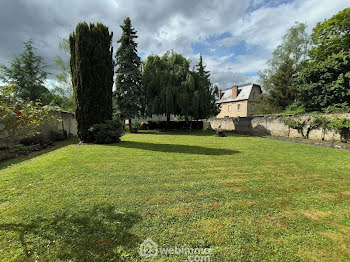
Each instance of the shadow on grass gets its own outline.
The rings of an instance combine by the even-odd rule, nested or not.
[[[119,142],[121,143],[110,145],[111,146],[115,146],[127,148],[132,148],[145,150],[162,152],[171,153],[191,154],[208,155],[230,155],[239,153],[239,151],[231,150],[227,149],[213,148],[187,145],[169,144],[152,143],[146,142],[125,141]]]
[[[28,160],[46,153],[53,151],[72,144],[78,143],[78,141],[79,141],[77,137],[74,137],[67,140],[56,142],[55,142],[54,146],[36,152],[32,152],[27,155],[18,157],[18,158],[11,159],[0,162],[0,170],[3,169],[4,169],[14,164],[16,164],[26,160]]]
[[[178,135],[197,136],[213,136],[215,133],[215,131],[211,131],[195,130],[190,131],[188,130],[174,130],[170,131],[152,130],[139,130],[137,134],[141,134],[141,135],[145,134],[160,135]]]
[[[202,136],[215,137],[215,131],[209,130],[204,131],[202,130],[195,130],[191,131],[187,130],[183,131],[168,131],[150,130],[142,130],[137,133],[142,135],[146,134],[153,135],[176,135],[195,136]],[[222,131],[226,134],[224,135],[235,137],[246,137],[251,136],[246,134],[241,134],[234,131]]]
[[[23,258],[29,260],[35,259],[35,255],[39,257],[41,261],[54,261],[58,260],[69,261],[120,261],[123,257],[133,255],[129,252],[135,252],[135,247],[139,244],[140,240],[134,235],[128,232],[134,224],[140,222],[142,217],[133,213],[118,213],[114,207],[109,205],[94,207],[87,211],[62,212],[53,216],[49,219],[38,216],[24,224],[18,223],[0,224],[0,231],[12,232],[16,233],[23,249]]]

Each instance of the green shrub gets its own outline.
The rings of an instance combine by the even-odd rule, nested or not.
[[[306,122],[300,119],[286,118],[283,120],[285,125],[289,126],[291,128],[299,130],[304,128],[306,124]]]
[[[27,155],[30,151],[27,146],[20,144],[18,144],[13,146],[9,149],[9,153],[11,154],[18,155]]]
[[[56,131],[52,130],[50,133],[50,137],[49,135],[50,140],[55,141],[62,141],[66,139],[67,139],[67,132],[66,130],[62,130]]]
[[[322,129],[323,134],[322,135],[322,140],[324,139],[324,135],[327,130],[333,130],[341,136],[341,142],[347,142],[350,138],[350,119],[346,118],[342,116],[340,117],[336,117],[332,120],[326,117],[322,116],[316,116],[316,117],[304,120],[297,118],[287,118],[283,119],[285,125],[289,126],[290,128],[298,130],[298,131],[304,138],[308,138],[311,131],[317,129]],[[306,129],[306,133],[304,133],[304,129]]]
[[[322,140],[324,140],[324,136],[326,132],[329,127],[330,122],[331,122],[329,118],[321,116],[317,116],[313,118],[313,119],[309,124],[309,126],[307,130],[307,139],[309,136],[309,132],[310,134],[311,130],[321,129],[322,131]]]
[[[310,126],[314,129],[322,128],[325,129],[327,128],[330,122],[330,121],[327,117],[321,116],[318,116],[314,117],[310,124]]]
[[[339,105],[335,105],[329,106],[323,110],[326,113],[350,113],[350,107],[345,104],[337,104]]]
[[[137,120],[137,118],[135,118],[132,122],[132,130],[130,130],[130,132],[135,133],[137,133],[139,129],[139,124]]]
[[[37,144],[43,143],[41,142],[45,140],[44,136],[40,134],[38,135],[26,137],[20,140],[20,144],[27,146]]]
[[[304,127],[306,126],[307,122],[308,121],[304,120],[297,118],[298,119],[290,118],[287,118],[283,119],[285,125],[286,125],[290,128],[295,129],[301,134],[304,139],[308,138],[308,131],[305,135],[304,132]]]
[[[305,114],[306,112],[305,107],[296,103],[294,103],[289,106],[288,106],[284,112],[285,114],[292,115],[296,115]]]
[[[350,135],[350,119],[346,118],[342,116],[343,117],[335,117],[329,124],[329,128],[333,130],[337,133],[340,134],[342,142],[346,142],[349,141]]]
[[[123,134],[123,123],[118,120],[107,120],[103,123],[97,124],[95,124],[89,128],[89,134],[91,138],[91,141],[93,141],[98,144],[105,144],[116,143],[120,141],[120,138]]]
[[[13,153],[9,152],[9,150],[2,150],[4,151],[0,151],[0,162],[3,161],[14,158],[17,156]]]
[[[148,122],[142,122],[140,123],[139,124],[139,129],[142,130],[149,130],[149,126]]]

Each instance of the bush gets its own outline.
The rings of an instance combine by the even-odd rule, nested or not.
[[[347,142],[349,140],[350,136],[350,119],[348,119],[344,117],[335,117],[329,124],[329,128],[340,134],[342,143],[343,142]]]
[[[132,133],[137,133],[139,129],[139,124],[137,120],[137,118],[135,118],[134,120],[133,118],[132,125],[132,130],[128,130]]]
[[[91,140],[98,144],[105,144],[116,143],[120,141],[120,138],[123,134],[123,123],[118,120],[107,120],[103,123],[97,124],[95,124],[89,128],[89,134],[91,138]]]
[[[30,151],[27,146],[20,144],[18,144],[13,146],[9,149],[9,153],[16,155],[27,155],[29,152]]]
[[[350,107],[346,105],[342,104],[338,105],[336,105],[328,106],[326,109],[322,110],[326,113],[350,113]]]
[[[0,153],[0,161],[4,161],[10,159],[15,158],[19,156],[26,155],[30,153],[30,148],[21,144],[17,144],[5,150],[1,150]]]
[[[306,123],[306,122],[300,119],[297,119],[287,118],[283,120],[285,125],[289,126],[289,127],[297,130],[301,130],[305,127]]]
[[[322,140],[324,140],[324,136],[326,132],[329,127],[330,121],[327,117],[320,116],[316,116],[310,123],[308,128],[307,131],[307,138],[309,137],[309,133],[313,130],[317,129],[321,129],[322,131]]]
[[[67,139],[67,132],[66,130],[62,130],[56,131],[53,130],[51,131],[49,136],[50,140],[55,141],[62,141],[66,139]]]
[[[7,150],[5,151],[0,151],[0,162],[3,161],[11,159],[16,157],[16,155],[12,153],[11,153]]]
[[[27,146],[37,144],[43,143],[41,142],[45,140],[43,136],[41,135],[36,135],[34,136],[26,137],[20,140],[20,144]]]
[[[297,103],[292,103],[294,104],[289,105],[284,112],[286,114],[292,115],[296,115],[305,114],[306,112],[306,110],[304,106]]]
[[[341,142],[348,142],[350,138],[350,119],[343,117],[345,116],[336,117],[332,120],[326,117],[322,116],[317,116],[312,119],[311,118],[304,120],[297,118],[298,119],[288,118],[283,119],[285,125],[289,126],[290,128],[298,130],[298,131],[304,138],[308,138],[311,131],[317,129],[322,129],[322,140],[324,139],[324,135],[327,130],[333,130],[341,136]],[[304,129],[306,129],[306,133],[304,135]]]
[[[141,122],[139,125],[139,130],[149,130],[149,126],[148,122]]]
[[[57,120],[54,114],[50,114],[49,108],[44,106],[39,102],[30,101],[21,99],[21,95],[20,88],[14,84],[9,84],[6,86],[0,86],[0,99],[1,103],[0,118],[7,131],[7,135],[1,138],[10,138],[18,140],[29,136],[34,136],[40,134],[42,128],[45,123],[53,120]]]

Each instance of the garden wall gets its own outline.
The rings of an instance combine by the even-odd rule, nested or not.
[[[56,131],[57,130],[66,130],[68,135],[71,135],[76,136],[77,134],[77,123],[75,117],[76,116],[72,113],[67,112],[57,111],[58,117],[62,120],[57,123]]]
[[[284,119],[287,117],[301,119],[308,119],[314,117],[314,115],[306,115],[290,116],[261,116],[241,118],[218,118],[208,119],[204,125],[204,129],[210,128],[215,129],[220,128],[227,131],[234,131],[241,134],[246,134],[260,136],[268,136],[266,135],[285,137],[303,137],[297,130],[290,128],[284,124]],[[311,131],[309,135],[309,139],[320,140],[324,137],[324,140],[340,140],[340,135],[332,131],[327,131],[324,135],[321,129],[317,129]],[[350,119],[350,114],[325,114],[316,116],[323,116],[327,117],[331,119],[336,116],[343,116]]]
[[[45,137],[48,137],[51,131],[55,131],[66,130],[68,135],[77,135],[77,124],[74,113],[55,111],[52,113],[62,120],[60,120],[56,122],[47,123],[47,124],[43,126],[41,134]],[[4,122],[3,123],[1,119],[0,122],[0,147],[11,145],[16,143],[16,139],[7,139],[8,131],[6,130]]]

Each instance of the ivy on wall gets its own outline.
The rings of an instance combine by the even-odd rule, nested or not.
[[[297,130],[301,134],[303,138],[308,139],[309,135],[312,130],[321,129],[322,131],[322,140],[324,140],[324,136],[327,130],[333,131],[337,133],[341,136],[341,142],[348,142],[350,138],[350,119],[344,117],[344,116],[331,118],[322,116],[316,116],[314,117],[310,117],[305,119],[299,118],[284,118],[283,120],[284,124],[293,129]]]

